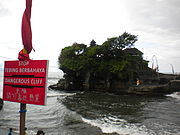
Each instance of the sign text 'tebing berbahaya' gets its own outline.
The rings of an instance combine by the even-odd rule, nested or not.
[[[27,60],[25,61],[5,61],[4,72],[4,79],[3,96],[3,100],[8,101],[17,102],[27,104],[46,105],[46,87],[47,73],[48,61],[46,60]]]

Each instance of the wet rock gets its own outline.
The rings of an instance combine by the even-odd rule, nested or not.
[[[3,101],[0,97],[0,111],[2,109],[3,105]]]
[[[76,83],[77,85],[78,86],[74,85],[74,84],[72,80],[64,79],[60,79],[58,83],[53,85],[49,86],[49,89],[58,90],[64,90],[68,91],[75,90],[85,91],[83,90],[93,91],[106,92],[118,94],[127,94],[146,95],[162,95],[169,94],[171,93],[180,91],[180,80],[176,80],[179,76],[164,74],[160,74],[160,76],[158,77],[153,77],[141,78],[140,83],[140,85],[136,86],[136,84],[131,82],[121,80],[113,79],[110,76],[109,79],[98,78],[97,76],[92,79],[88,79],[86,78],[90,78],[89,76],[85,75],[85,80],[87,79],[87,81],[80,83]],[[76,82],[78,80],[77,78]]]
[[[174,92],[180,92],[180,80],[171,80],[169,85],[171,90]]]
[[[48,86],[48,89],[51,90],[68,90],[66,87],[66,83],[64,79],[60,79],[57,84],[55,84]]]
[[[54,85],[51,85],[47,88],[50,90],[58,90],[59,89],[57,84],[52,84]]]
[[[167,84],[163,85],[147,85],[137,86],[131,87],[128,89],[128,93],[130,94],[143,95],[163,95],[169,93],[169,85]]]

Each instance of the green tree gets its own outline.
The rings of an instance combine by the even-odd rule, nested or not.
[[[101,72],[105,73],[107,72],[116,73],[121,72],[130,65],[131,65],[129,60],[125,57],[128,57],[122,53],[125,48],[132,47],[137,40],[137,36],[124,32],[121,36],[117,37],[109,38],[101,45],[96,45],[87,47],[87,46],[88,45],[75,43],[71,46],[70,46],[63,48],[58,59],[59,63],[59,68],[65,72],[66,73],[78,72],[78,74],[82,72],[83,73],[88,71],[91,72]]]
[[[85,63],[83,63],[83,58],[82,56],[87,47],[86,45],[82,44],[75,43],[71,46],[70,46],[63,48],[61,52],[59,57],[58,58],[59,68],[65,72],[65,73],[69,71],[77,71],[81,69],[81,67],[82,69]]]

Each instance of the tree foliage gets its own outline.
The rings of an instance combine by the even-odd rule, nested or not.
[[[122,72],[131,67],[132,64],[134,59],[133,56],[125,55],[123,51],[127,48],[133,47],[135,42],[137,41],[137,36],[124,32],[121,36],[117,37],[110,38],[101,45],[96,45],[94,40],[89,47],[86,46],[88,45],[75,43],[73,45],[63,48],[59,56],[58,60],[59,64],[59,68],[65,73],[70,73],[74,72],[77,73],[89,71],[90,72],[97,72],[108,73],[106,72],[114,73],[118,73]],[[143,56],[137,56],[141,58]],[[130,57],[132,58],[127,58]]]

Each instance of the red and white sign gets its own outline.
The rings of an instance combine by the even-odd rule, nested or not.
[[[48,60],[27,60],[25,61],[5,61],[4,72],[4,79],[3,96],[3,100],[8,101],[17,102],[27,104],[46,105],[46,85],[48,69]]]

